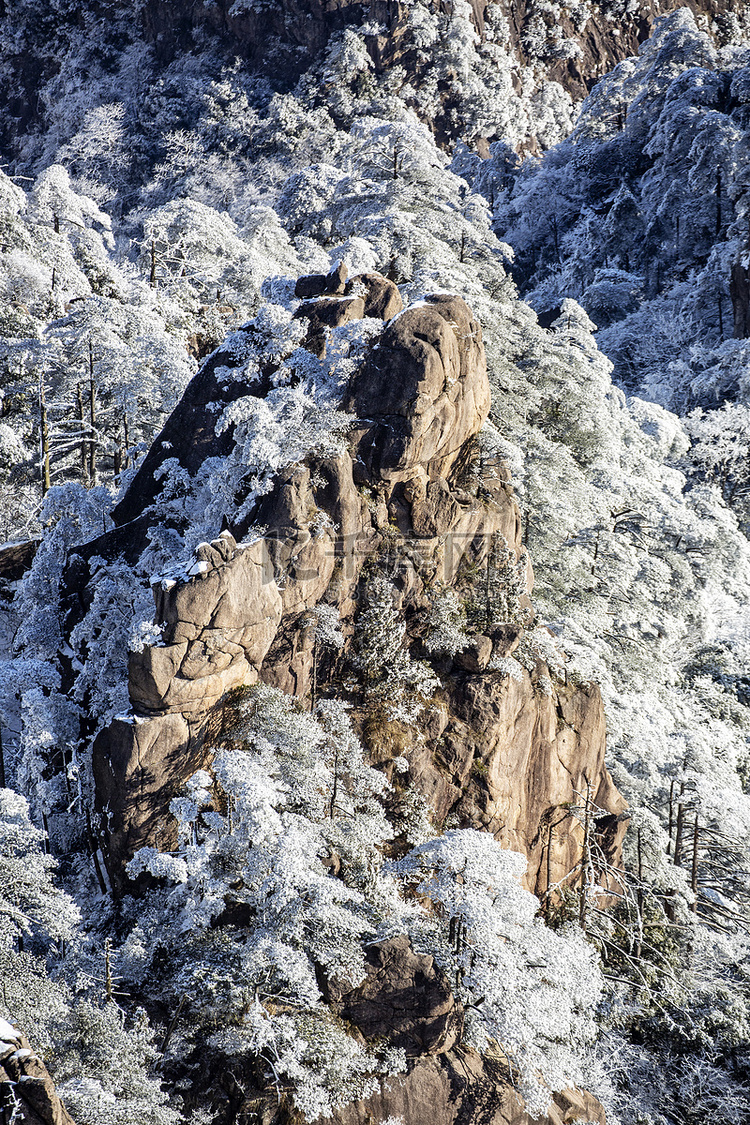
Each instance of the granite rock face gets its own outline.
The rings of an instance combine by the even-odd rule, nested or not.
[[[418,1125],[529,1125],[566,1125],[573,1122],[590,1122],[606,1125],[604,1110],[598,1100],[585,1091],[571,1090],[556,1094],[546,1116],[540,1119],[532,1117],[525,1111],[524,1103],[508,1082],[508,1072],[503,1059],[483,1058],[471,1048],[460,1047],[440,1056],[420,1058],[404,1079],[383,1082],[381,1090],[364,1100],[350,1104],[327,1119],[321,1119],[321,1125],[357,1125],[369,1121],[383,1121],[393,1117]]]
[[[57,1094],[54,1084],[43,1061],[33,1050],[23,1034],[15,1029],[13,1039],[0,1038],[0,1119],[20,1125],[76,1125]]]
[[[539,894],[574,871],[583,847],[583,829],[570,808],[588,799],[598,842],[616,871],[620,858],[624,805],[604,765],[605,723],[601,697],[595,685],[570,685],[552,674],[542,659],[511,664],[533,622],[531,566],[523,546],[520,516],[505,469],[477,456],[477,436],[489,412],[490,397],[481,329],[461,297],[436,294],[402,311],[387,279],[365,274],[348,296],[346,276],[321,275],[298,283],[305,317],[318,325],[309,338],[311,351],[326,343],[325,318],[332,302],[356,300],[358,314],[396,310],[350,380],[343,405],[357,417],[347,450],[331,457],[312,455],[282,471],[243,525],[200,545],[184,570],[151,581],[158,638],[129,655],[130,716],[121,716],[98,734],[92,749],[99,836],[115,894],[134,892],[124,867],[139,847],[173,848],[177,833],[168,806],[195,770],[209,767],[229,691],[261,679],[310,706],[316,657],[310,610],[323,603],[337,610],[345,639],[338,670],[346,669],[367,566],[387,567],[410,648],[420,657],[433,590],[472,581],[488,567],[492,543],[502,542],[523,581],[521,619],[476,632],[461,653],[433,660],[441,685],[423,712],[417,729],[369,714],[366,702],[353,697],[351,714],[373,765],[392,777],[398,756],[401,783],[414,786],[440,820],[485,830],[529,858],[525,886]],[[419,1125],[427,1098],[450,1125],[457,1121],[526,1122],[526,1113],[508,1086],[508,1069],[459,1046],[464,1015],[444,974],[403,935],[376,943],[367,950],[366,979],[355,987],[337,979],[324,982],[328,1004],[364,1039],[404,1048],[411,1063],[407,1074],[361,1105],[350,1107],[334,1119],[344,1125],[395,1115]],[[203,366],[165,427],[169,455],[194,472],[202,458],[217,455],[232,438],[213,432],[215,414],[200,408],[220,386],[215,355]],[[147,534],[155,487],[152,475],[141,469],[114,515],[118,526],[71,557],[68,578],[80,580],[79,603],[86,605],[86,561],[94,555],[135,557]],[[591,1119],[602,1120],[598,1106],[575,1093],[570,1104]],[[145,460],[157,470],[165,455],[161,437]],[[327,686],[325,667],[316,672],[318,690]],[[227,394],[236,396],[241,380],[229,381]]]
[[[401,935],[374,944],[366,950],[366,980],[355,989],[347,990],[346,985],[329,984],[326,998],[335,1012],[356,1026],[369,1041],[387,1039],[392,1046],[404,1048],[409,1056],[433,1055],[445,1053],[458,1043],[463,1029],[463,1011],[453,995],[449,981],[429,955],[415,953],[408,937]]]
[[[489,471],[464,488],[473,443],[489,411],[490,396],[480,327],[461,297],[442,295],[427,298],[392,318],[353,377],[344,405],[358,417],[348,453],[295,465],[280,476],[253,516],[265,534],[252,534],[239,546],[229,530],[199,548],[186,573],[153,582],[154,620],[161,628],[161,640],[129,655],[129,688],[134,718],[117,720],[96,737],[93,758],[104,851],[114,887],[125,890],[124,865],[141,845],[168,847],[174,835],[168,804],[194,770],[210,764],[210,742],[220,721],[222,699],[234,688],[260,679],[304,701],[310,697],[315,654],[310,610],[322,602],[337,608],[346,637],[352,634],[363,568],[370,559],[393,556],[395,589],[411,643],[417,643],[433,587],[454,584],[467,567],[480,573],[497,536],[512,552],[525,576],[527,614],[534,575],[522,545],[520,515],[504,472]],[[524,627],[507,624],[489,636],[475,635],[467,648],[441,667],[442,686],[417,731],[399,730],[399,752],[409,763],[409,778],[441,820],[452,814],[461,824],[491,830],[503,844],[529,856],[526,886],[539,893],[574,869],[581,846],[581,824],[561,811],[588,796],[595,805],[602,845],[617,866],[624,805],[604,765],[605,725],[601,696],[595,686],[552,685],[546,666],[514,667],[514,677],[496,663],[517,649]],[[215,377],[212,356],[165,427],[172,438],[169,454],[194,467],[199,455],[215,455],[220,443],[199,407]],[[128,529],[138,541],[143,537],[154,485],[141,471],[115,513],[122,526],[107,534],[120,547]],[[392,773],[393,737],[361,719],[372,763]],[[346,276],[302,279],[301,291],[322,290],[308,305],[339,299],[329,292],[347,286]],[[365,274],[368,291],[392,301],[387,279]],[[80,553],[106,552],[105,535]]]
[[[390,485],[416,478],[435,480],[447,478],[467,440],[478,433],[490,410],[490,395],[481,330],[462,298],[442,295],[429,297],[401,313],[387,327],[380,340],[354,379],[350,397],[343,404],[371,425],[360,435],[357,466],[364,480],[380,480]]]

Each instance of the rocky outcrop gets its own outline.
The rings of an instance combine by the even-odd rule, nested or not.
[[[248,681],[261,664],[273,640],[282,614],[282,598],[275,580],[267,546],[262,538],[239,548],[230,532],[224,532],[216,541],[198,546],[195,565],[185,579],[169,578],[154,581],[155,619],[162,625],[162,642],[132,654],[129,669],[130,698],[140,713],[209,711],[232,686]]]
[[[54,1084],[43,1061],[32,1049],[24,1035],[0,1019],[0,1119],[19,1125],[76,1125],[56,1093]]]
[[[252,515],[264,534],[249,532],[239,546],[231,530],[200,546],[188,569],[161,576],[151,583],[161,639],[129,655],[129,686],[133,716],[120,718],[99,734],[92,748],[97,801],[110,876],[116,889],[125,890],[124,864],[140,846],[170,847],[174,833],[168,805],[194,770],[210,764],[210,746],[220,723],[222,701],[233,688],[261,679],[304,701],[310,698],[315,654],[310,610],[323,601],[337,609],[345,635],[351,636],[367,560],[388,566],[411,643],[419,645],[432,589],[459,584],[486,568],[491,542],[506,543],[525,575],[524,613],[529,617],[532,571],[521,541],[521,521],[504,472],[482,468],[473,445],[491,405],[481,329],[461,297],[441,295],[426,298],[392,318],[352,379],[344,405],[357,416],[349,452],[330,458],[312,457],[283,473]],[[440,823],[448,818],[493,832],[502,843],[529,856],[527,886],[539,894],[574,870],[582,845],[581,820],[567,810],[588,800],[608,856],[617,866],[624,805],[604,765],[605,727],[601,698],[596,687],[555,684],[544,662],[503,665],[523,641],[524,625],[511,623],[474,637],[463,652],[439,665],[442,684],[417,731],[374,717],[354,698],[353,712],[374,763],[390,775],[396,754],[408,761],[408,780],[426,799]],[[69,569],[79,583],[87,556],[119,550],[131,559],[146,533],[155,474],[167,453],[191,471],[231,440],[213,433],[212,412],[200,410],[210,392],[236,396],[239,382],[216,376],[231,352],[210,359],[193,382],[114,514],[120,526],[78,552]],[[300,307],[345,298],[346,276],[334,273],[298,282],[299,292],[319,292]],[[367,274],[354,282],[395,308],[387,279]]]
[[[426,718],[428,741],[422,746],[416,740],[409,753],[411,775],[442,823],[450,815],[462,824],[492,832],[505,847],[526,853],[529,863],[526,886],[538,896],[573,872],[581,856],[584,826],[569,806],[584,807],[588,799],[601,840],[615,865],[624,825],[619,819],[627,807],[605,768],[605,716],[599,688],[592,683],[576,687],[558,683],[553,691],[540,690],[540,678],[548,671],[541,665],[533,674],[516,678],[478,669],[447,677],[446,706],[435,708]]]
[[[387,1039],[392,1046],[405,1049],[408,1057],[442,1054],[449,1050],[460,1040],[463,1028],[463,1010],[453,995],[448,979],[436,965],[432,956],[415,953],[408,937],[402,935],[373,944],[366,951],[366,980],[355,989],[347,989],[345,985],[328,983],[326,999],[335,1012],[356,1026],[369,1041]]]
[[[358,437],[356,470],[359,482],[382,481],[391,494],[395,484],[421,480],[426,490],[428,481],[446,481],[467,441],[478,433],[490,410],[490,396],[481,330],[464,301],[441,294],[408,309],[391,322],[355,378],[345,406],[368,424]]]
[[[349,693],[352,718],[376,767],[397,780],[393,800],[408,786],[425,798],[437,821],[483,829],[528,857],[527,887],[539,894],[574,875],[584,846],[582,819],[575,811],[585,804],[602,852],[617,870],[624,805],[604,765],[605,727],[601,696],[593,685],[571,685],[554,676],[540,655],[517,662],[533,618],[530,597],[534,577],[522,543],[520,517],[505,470],[479,456],[477,436],[489,412],[490,398],[481,328],[460,296],[431,295],[402,311],[387,279],[374,274],[348,280],[341,270],[299,281],[300,311],[314,327],[307,346],[325,346],[325,320],[333,302],[357,301],[357,313],[396,310],[351,378],[342,403],[356,417],[347,451],[328,457],[312,454],[282,472],[242,524],[199,546],[190,564],[151,579],[158,638],[129,655],[130,714],[119,717],[95,737],[92,753],[100,836],[114,891],[133,893],[124,865],[143,845],[169,850],[177,841],[169,804],[197,768],[209,768],[230,690],[263,679],[310,706],[314,673],[318,692]],[[464,1014],[448,980],[430,956],[415,951],[404,935],[369,946],[363,982],[323,981],[328,1004],[357,1036],[405,1049],[409,1073],[333,1119],[341,1125],[398,1115],[417,1125],[422,1099],[435,1099],[436,1111],[454,1121],[526,1122],[525,1110],[510,1088],[507,1061],[483,1058],[460,1045]],[[215,432],[217,412],[200,408],[212,395],[265,394],[265,385],[231,378],[231,346],[205,363],[114,513],[119,526],[77,552],[69,563],[69,585],[85,580],[89,558],[116,552],[132,559],[146,538],[158,474],[168,455],[193,474],[205,458],[227,451],[232,434]],[[413,653],[432,660],[441,684],[414,727],[390,718],[352,685],[351,641],[368,569],[388,574]],[[522,587],[517,618],[476,633],[453,657],[432,658],[423,642],[433,592],[449,585],[470,596],[500,542]],[[311,610],[323,603],[336,609],[346,639],[335,684],[335,666],[317,662]],[[558,1110],[601,1120],[599,1105],[571,1093],[569,1106]],[[84,588],[71,603],[71,620],[92,595]]]
[[[415,954],[408,937],[400,936],[376,943],[367,950],[366,980],[353,991],[331,987],[326,998],[333,1009],[363,1034],[366,1040],[404,1048],[410,1064],[406,1075],[382,1082],[379,1090],[366,1099],[350,1104],[327,1119],[320,1119],[319,1125],[359,1125],[364,1121],[383,1121],[393,1117],[418,1125],[429,1119],[430,1125],[468,1125],[479,1121],[493,1125],[540,1125],[540,1120],[527,1115],[522,1099],[513,1090],[508,1060],[501,1054],[482,1057],[474,1050],[460,1044],[464,1013],[454,997],[449,982],[430,956]],[[606,1123],[600,1102],[586,1091],[570,1090],[556,1094],[543,1121],[547,1125],[579,1121]]]
[[[383,1121],[394,1118],[419,1125],[470,1125],[481,1121],[483,1125],[562,1125],[573,1122],[606,1124],[604,1109],[596,1098],[585,1091],[573,1090],[556,1094],[545,1117],[536,1119],[525,1112],[524,1103],[508,1081],[507,1061],[503,1058],[483,1058],[471,1048],[460,1047],[438,1057],[420,1058],[407,1075],[397,1081],[384,1081],[379,1092],[362,1101],[351,1103],[324,1121],[326,1125],[359,1125],[367,1121]]]

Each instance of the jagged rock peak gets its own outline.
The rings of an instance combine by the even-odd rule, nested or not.
[[[129,688],[133,717],[121,716],[98,735],[92,751],[97,795],[112,883],[125,890],[124,863],[143,845],[169,847],[173,833],[168,804],[194,770],[208,766],[225,696],[234,688],[261,680],[309,704],[315,668],[315,641],[309,613],[323,602],[338,615],[345,640],[342,661],[350,661],[366,570],[385,557],[395,558],[394,587],[410,647],[419,646],[435,590],[458,585],[468,597],[472,580],[490,566],[491,551],[500,543],[518,584],[522,622],[477,630],[451,658],[442,660],[440,699],[424,717],[422,732],[401,731],[399,738],[411,780],[441,822],[451,814],[467,826],[486,829],[529,857],[528,888],[539,893],[573,866],[581,843],[575,827],[555,841],[552,856],[544,825],[588,787],[599,809],[602,848],[618,863],[624,805],[604,766],[605,723],[598,689],[552,683],[541,649],[529,649],[524,669],[514,656],[533,633],[532,570],[522,543],[520,516],[503,467],[476,471],[474,443],[489,411],[490,397],[481,329],[462,297],[439,293],[422,299],[388,321],[352,376],[342,404],[357,416],[347,450],[331,457],[312,454],[280,473],[253,513],[258,527],[238,543],[229,529],[198,548],[191,565],[151,581],[160,640],[129,654]],[[108,533],[120,551],[128,533],[141,542],[148,531],[150,502],[158,486],[145,470],[167,453],[195,471],[201,456],[231,449],[232,434],[215,435],[215,412],[201,407],[224,386],[237,396],[239,381],[222,382],[216,373],[229,354],[221,351],[205,362],[146,459],[119,511],[139,518]],[[318,301],[346,300],[347,278],[333,274],[297,284],[305,293],[319,288]],[[371,724],[366,740],[372,762],[391,774],[393,747]],[[366,274],[367,292],[389,292],[387,279]],[[79,552],[106,555],[106,535]]]

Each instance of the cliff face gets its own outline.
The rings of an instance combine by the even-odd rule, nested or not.
[[[599,874],[604,885],[619,865],[624,804],[604,765],[605,723],[601,697],[595,685],[566,683],[562,667],[549,668],[533,619],[531,566],[522,543],[520,516],[504,466],[484,454],[477,436],[489,412],[490,398],[481,328],[460,296],[431,295],[404,311],[395,285],[376,274],[346,281],[337,273],[298,282],[308,348],[319,357],[329,345],[328,328],[365,315],[392,315],[350,377],[342,404],[351,418],[348,449],[333,456],[311,455],[286,467],[246,517],[199,547],[183,572],[153,578],[154,622],[161,627],[160,640],[128,655],[131,711],[100,732],[93,745],[95,796],[107,865],[115,893],[133,893],[124,866],[140,847],[175,848],[177,826],[168,808],[195,770],[210,768],[232,689],[262,681],[295,697],[304,709],[326,694],[345,697],[372,763],[394,781],[394,795],[410,787],[423,797],[436,823],[483,829],[528,858],[526,886],[540,895],[560,880],[574,889],[583,850],[598,842]],[[463,1010],[443,972],[402,935],[368,947],[367,979],[354,990],[328,980],[326,1001],[367,1042],[389,1041],[413,1059],[407,1075],[335,1117],[339,1125],[395,1115],[418,1125],[428,1103],[449,1122],[477,1123],[487,1110],[496,1125],[530,1120],[509,1085],[508,1061],[485,1059],[461,1045]],[[207,457],[227,456],[235,438],[230,431],[217,432],[218,403],[265,391],[230,376],[242,348],[228,346],[206,360],[115,511],[116,527],[69,558],[67,577],[70,629],[90,600],[96,579],[88,576],[89,558],[137,558],[147,539],[162,466],[173,458],[193,476]],[[410,651],[431,662],[440,684],[414,724],[375,706],[353,680],[362,596],[373,573],[387,574]],[[440,590],[483,591],[498,544],[516,583],[516,601],[504,620],[479,622],[452,655],[429,652],[429,610]],[[337,615],[345,640],[337,659],[324,659],[316,646],[313,610],[323,604]],[[558,1106],[560,1121],[575,1113],[601,1121],[601,1107],[586,1095],[572,1094]],[[259,1089],[237,1114],[259,1112],[267,1093]],[[571,811],[586,806],[585,822]],[[398,839],[385,845],[398,854]]]
[[[408,4],[393,0],[284,0],[271,5],[260,3],[237,4],[231,0],[194,4],[147,0],[144,10],[144,28],[147,39],[154,44],[158,57],[167,60],[190,45],[196,32],[208,32],[263,70],[270,40],[274,40],[274,67],[282,57],[291,80],[320,55],[332,34],[349,25],[374,28],[365,38],[377,70],[403,64],[412,80],[419,76],[419,53],[408,26]],[[674,0],[641,0],[635,8],[631,4],[618,9],[606,4],[592,4],[585,20],[563,5],[557,14],[528,0],[470,0],[474,26],[483,38],[488,10],[495,20],[499,14],[507,24],[509,45],[519,67],[541,66],[547,78],[561,83],[577,101],[584,97],[600,77],[609,72],[620,60],[637,54],[639,45],[649,37],[655,19],[675,9]],[[706,16],[720,34],[727,14],[740,7],[731,0],[692,0],[687,5],[697,15]],[[549,47],[539,59],[530,46],[531,38],[554,32],[549,38]],[[564,51],[554,48],[559,35],[572,46]],[[450,0],[440,0],[436,7],[449,13]]]
[[[257,507],[252,521],[266,529],[261,535],[240,524],[198,548],[192,568],[180,577],[154,581],[155,621],[163,626],[160,643],[130,654],[129,689],[134,717],[118,719],[99,735],[93,747],[96,794],[112,882],[124,890],[123,864],[143,845],[169,848],[175,835],[167,805],[193,771],[210,763],[225,696],[231,689],[261,679],[310,705],[311,693],[330,689],[331,669],[317,659],[310,611],[322,602],[337,610],[346,636],[352,638],[364,572],[376,562],[389,568],[412,650],[423,644],[425,621],[435,590],[485,573],[493,543],[505,543],[531,590],[531,567],[522,545],[520,515],[504,472],[482,463],[475,440],[490,407],[481,329],[462,299],[439,294],[392,318],[352,379],[345,404],[357,417],[348,453],[291,465]],[[409,779],[431,806],[437,823],[452,821],[490,831],[506,846],[528,854],[528,888],[540,894],[577,866],[583,829],[567,809],[589,796],[604,851],[617,866],[624,805],[604,766],[605,724],[601,697],[595,685],[571,685],[552,675],[539,651],[522,663],[507,659],[522,650],[532,626],[529,596],[522,594],[524,624],[510,622],[475,634],[461,652],[434,660],[442,685],[425,711],[419,730],[375,715],[355,695],[351,702],[372,760],[391,777],[396,756],[408,761]],[[68,581],[79,607],[86,602],[86,557],[137,554],[143,542],[160,462],[175,455],[193,473],[199,461],[232,440],[212,430],[212,413],[199,408],[214,394],[237,395],[238,383],[217,379],[230,356],[221,352],[206,363],[165,428],[114,516],[121,526],[78,552],[69,562]],[[309,341],[319,347],[322,314],[330,321],[351,316],[351,298],[341,291],[305,304]],[[400,300],[393,284],[374,277],[367,284],[390,293],[390,312]],[[340,684],[352,649],[349,639],[336,673]]]

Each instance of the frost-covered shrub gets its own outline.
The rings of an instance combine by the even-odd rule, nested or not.
[[[395,589],[385,577],[377,575],[367,583],[365,607],[359,615],[355,626],[354,665],[359,671],[370,701],[382,703],[391,718],[413,721],[422,704],[437,689],[438,681],[428,664],[412,658],[405,644],[406,626],[394,603]]]
[[[464,649],[470,642],[470,635],[466,632],[467,618],[466,609],[461,599],[455,590],[447,587],[438,591],[432,599],[427,621],[429,631],[425,640],[425,645],[429,651],[442,655],[453,656]]]
[[[390,834],[380,800],[388,789],[384,776],[366,765],[342,703],[321,700],[315,715],[299,711],[284,693],[259,685],[238,700],[229,743],[218,751],[211,770],[226,803],[226,814],[214,811],[208,787],[213,779],[203,771],[190,780],[187,796],[172,802],[172,812],[178,819],[181,844],[175,856],[143,848],[129,866],[133,876],[144,870],[175,883],[162,908],[135,929],[124,952],[142,979],[144,946],[154,956],[156,936],[169,951],[168,989],[190,990],[189,1022],[181,1035],[201,1035],[205,1026],[225,1025],[212,1039],[213,1048],[235,1055],[260,1057],[279,1090],[290,1088],[297,1106],[310,1120],[374,1090],[374,1075],[402,1070],[404,1060],[365,1049],[345,1031],[321,1001],[318,973],[356,986],[364,975],[363,944],[398,901],[394,884],[381,872],[377,845]],[[246,919],[241,930],[231,928],[234,915]],[[329,872],[334,859],[342,873],[338,879]]]
[[[594,951],[576,928],[554,933],[537,918],[538,900],[518,884],[526,868],[526,858],[505,850],[488,834],[471,830],[453,830],[418,847],[392,866],[416,893],[431,901],[444,919],[449,920],[452,940],[438,955],[454,979],[460,980],[460,993],[467,1002],[467,1038],[481,1050],[497,1043],[519,1074],[521,1091],[531,1114],[543,1114],[548,1108],[552,1092],[584,1080],[581,1059],[596,1037],[594,1013],[603,985]]]
[[[43,849],[44,834],[30,823],[27,800],[9,789],[0,789],[0,980],[0,1019],[8,1021],[28,1037],[34,1049],[43,1054],[58,1086],[58,1091],[77,1120],[92,1125],[137,1125],[175,1125],[179,1115],[168,1107],[159,1083],[148,1074],[156,1055],[144,1012],[138,1014],[134,1028],[127,1027],[123,1012],[113,1003],[101,1004],[93,994],[90,955],[79,929],[80,912],[68,894],[53,884],[56,861]],[[80,994],[88,990],[90,999]]]

